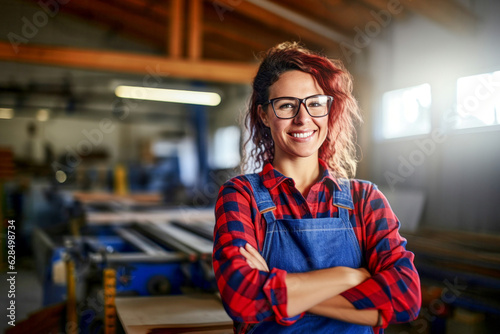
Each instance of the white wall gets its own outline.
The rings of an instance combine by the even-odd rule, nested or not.
[[[479,0],[472,3],[471,10],[477,14],[478,23],[468,35],[459,35],[421,16],[412,15],[393,23],[374,39],[365,55],[364,61],[357,64],[357,79],[365,81],[360,92],[360,101],[369,122],[364,125],[361,131],[362,142],[368,158],[363,161],[361,170],[366,172],[361,176],[370,178],[383,187],[391,184],[395,187],[422,189],[426,195],[426,204],[422,224],[437,227],[462,229],[479,232],[500,231],[500,220],[496,206],[500,201],[500,128],[459,131],[451,129],[449,121],[443,120],[443,115],[454,109],[456,79],[462,76],[485,73],[500,69],[500,44],[498,38],[500,31],[500,1]],[[386,141],[378,140],[382,94],[387,91],[427,83],[432,87],[432,115],[434,135],[415,137]],[[416,161],[405,167],[403,161]]]

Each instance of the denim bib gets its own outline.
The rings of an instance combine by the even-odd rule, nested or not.
[[[266,234],[263,249],[259,251],[270,268],[277,268],[285,270],[289,273],[299,273],[339,266],[358,268],[362,265],[362,257],[358,242],[349,219],[348,208],[353,210],[353,205],[349,181],[344,179],[337,180],[343,191],[334,190],[333,204],[339,208],[339,215],[335,218],[289,219],[276,220],[273,211],[275,207],[268,190],[263,184],[258,174],[248,174],[246,176],[252,186],[254,195],[260,212],[264,217],[267,223]],[[337,333],[362,334],[373,333],[372,327],[357,325],[317,315],[306,313],[306,315],[291,326],[284,326],[272,321],[261,322],[253,327],[248,333]]]

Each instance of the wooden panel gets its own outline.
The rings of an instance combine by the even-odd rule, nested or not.
[[[107,51],[78,49],[71,48],[29,45],[19,45],[17,54],[9,43],[0,41],[0,60],[23,62],[91,69],[107,71],[113,71],[151,75],[150,71],[155,71],[156,75],[220,82],[237,83],[248,83],[252,81],[257,69],[257,65],[245,63],[210,61],[190,61],[170,59],[157,56]]]
[[[117,312],[123,327],[128,334],[144,334],[152,332],[158,333],[162,332],[174,333],[174,329],[182,329],[186,332],[227,329],[231,332],[232,326],[232,321],[225,312],[221,302],[212,295],[181,295],[179,296],[151,297],[140,297],[116,298],[116,304]]]
[[[138,15],[145,16],[157,22],[163,22],[166,18],[170,17],[170,10],[169,1],[157,1],[131,0],[108,0],[109,3],[113,3],[114,6],[118,6],[123,8]]]
[[[328,1],[326,0],[310,2],[299,0],[274,0],[275,2],[296,12],[306,16],[317,22],[322,24],[331,29],[339,32],[347,36],[354,35],[353,27],[358,26],[363,27],[365,22],[374,18],[369,15],[369,8],[358,2],[354,1],[348,1],[350,2],[333,0]]]
[[[460,33],[468,32],[474,26],[476,19],[474,15],[466,8],[457,2],[452,0],[419,0],[417,1],[401,1],[399,5],[405,9],[407,8],[425,16],[455,32]],[[385,0],[362,0],[363,2],[380,10],[386,10],[392,12],[399,11],[394,7],[390,7],[391,1]]]
[[[233,5],[235,1],[227,0],[218,0],[217,3],[223,5],[231,11],[237,11],[260,22],[264,25],[268,27],[279,31],[292,32],[303,39],[312,41],[312,42],[328,46],[337,42],[331,38],[326,37],[313,31],[290,20],[289,20],[282,16],[263,9],[263,8],[247,1],[238,2],[237,5]]]
[[[226,45],[233,49],[237,49],[238,52],[242,51],[240,47],[236,46],[242,43],[245,54],[245,60],[251,59],[252,52],[259,50],[265,50],[268,46],[257,39],[251,39],[236,32],[232,29],[221,29],[216,25],[210,23],[204,22],[204,41],[206,42],[209,36],[214,36],[214,40],[218,38],[223,40],[219,41],[220,46]],[[244,49],[248,49],[249,53],[248,51]]]
[[[188,55],[189,59],[194,60],[198,60],[201,58],[202,50],[202,0],[191,0],[188,7],[189,9],[189,36]]]
[[[172,58],[179,58],[182,56],[183,38],[183,29],[184,23],[183,16],[184,18],[183,4],[184,4],[183,0],[171,0],[170,23],[170,30],[168,35],[169,39],[168,41],[169,49],[169,53]]]
[[[469,33],[476,23],[476,17],[466,8],[454,1],[450,0],[421,0],[417,1],[411,1],[405,2],[405,5],[417,12],[428,17],[438,23],[458,33]]]
[[[210,33],[205,33],[203,46],[204,48],[203,54],[205,59],[212,59],[234,61],[240,61],[247,62],[251,60],[255,60],[254,51],[246,45],[240,43],[236,41],[232,41],[222,36]]]
[[[238,44],[244,44],[256,51],[262,51],[279,42],[290,39],[294,36],[293,32],[284,32],[280,30],[276,30],[270,31],[267,27],[263,25],[256,19],[245,16],[245,15],[236,9],[224,11],[216,6],[206,3],[204,9],[204,30],[227,38],[228,34],[236,38],[225,41],[229,42],[228,47],[238,47]],[[249,59],[253,59],[253,55],[249,55]]]
[[[75,14],[91,22],[95,22],[103,24],[118,32],[123,32],[147,42],[152,42],[158,45],[162,45],[164,38],[164,23],[153,20],[149,17],[141,14],[140,12],[136,12],[124,9],[111,4],[107,1],[99,0],[94,0],[90,1],[71,1],[66,5],[60,6],[61,11]],[[161,32],[160,36],[153,32]]]

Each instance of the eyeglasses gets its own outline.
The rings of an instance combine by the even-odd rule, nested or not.
[[[300,105],[304,104],[306,110],[311,117],[323,117],[328,115],[332,106],[333,98],[332,96],[322,95],[314,95],[302,99],[291,97],[282,97],[271,99],[262,105],[264,107],[269,104],[271,104],[276,117],[280,119],[288,119],[295,118],[300,109]]]

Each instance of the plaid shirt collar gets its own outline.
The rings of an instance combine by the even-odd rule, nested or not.
[[[259,173],[263,181],[264,186],[268,189],[271,190],[279,186],[282,182],[286,180],[291,180],[294,185],[294,180],[282,174],[274,168],[274,167],[270,162],[266,162],[264,166],[262,171]],[[335,185],[337,190],[341,190],[338,184],[336,179],[332,177],[328,169],[327,164],[323,160],[319,159],[320,168],[322,171],[322,175],[321,179],[318,183],[325,183],[329,185]]]

